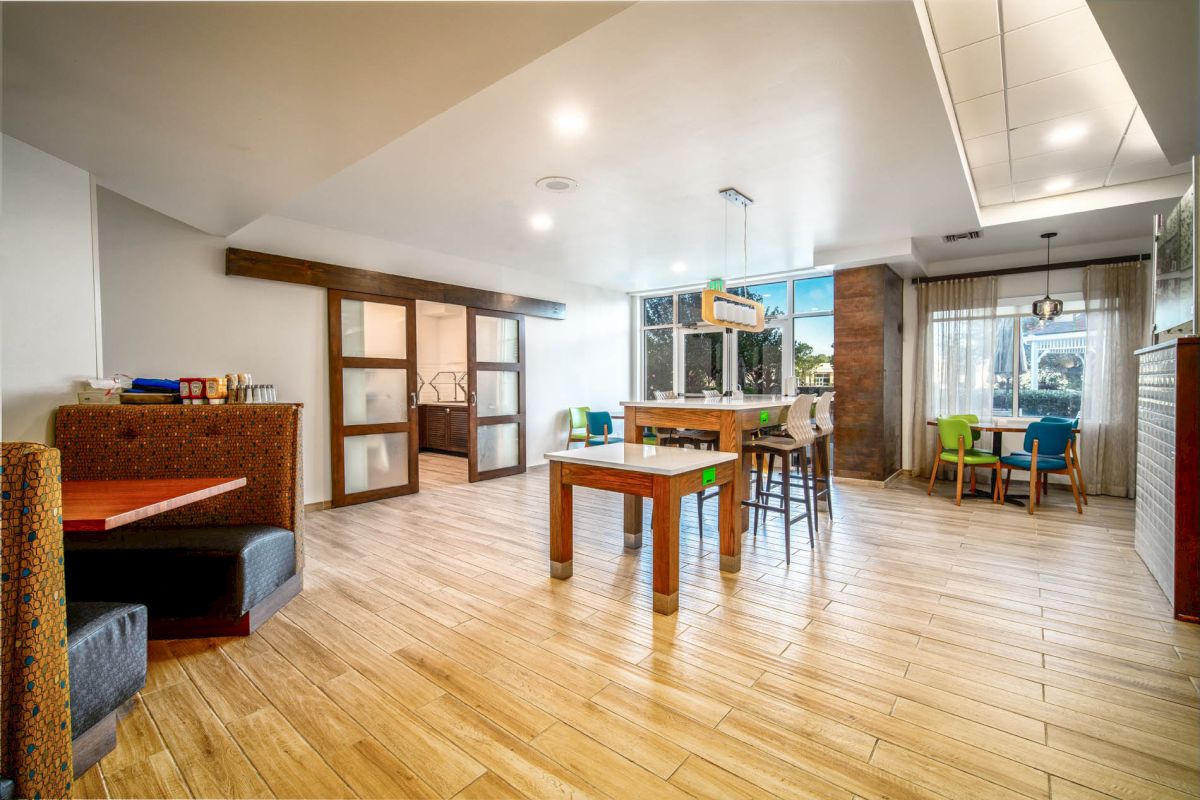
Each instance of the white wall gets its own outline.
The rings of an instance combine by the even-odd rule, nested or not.
[[[104,297],[105,358],[109,368],[146,375],[214,374],[248,370],[259,380],[275,384],[281,399],[305,403],[305,500],[310,503],[330,499],[326,316],[324,289],[223,275],[225,240],[198,231],[115,194],[99,192],[100,271]],[[627,295],[276,217],[265,217],[229,237],[227,245],[564,302],[568,308],[565,321],[530,317],[527,322],[527,451],[529,465],[543,463],[543,453],[565,445],[566,407],[579,404],[615,410],[629,392],[629,320]]]
[[[0,219],[0,371],[3,375],[3,439],[52,442],[52,412],[58,405],[75,402],[78,381],[99,376],[103,366],[100,359],[98,303],[93,242],[93,187],[90,174],[6,135],[3,139],[2,212]]]
[[[917,378],[914,371],[915,341],[917,326],[916,288],[911,281],[906,281],[904,288],[903,363],[903,389],[902,402],[903,414],[902,469],[911,470],[913,464],[911,447],[914,389]],[[1039,298],[1046,292],[1045,273],[1036,272],[997,276],[997,294],[1000,301],[1018,298]],[[1078,294],[1082,292],[1083,268],[1053,270],[1050,274],[1050,291],[1053,296]],[[1004,449],[1020,449],[1022,434],[1004,434]]]

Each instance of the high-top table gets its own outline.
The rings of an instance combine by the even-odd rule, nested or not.
[[[736,456],[733,496],[734,509],[740,508],[740,522],[736,527],[722,528],[720,539],[720,570],[728,572],[739,572],[741,561],[740,535],[749,528],[749,509],[741,504],[750,495],[751,459],[743,456],[742,447],[745,434],[749,431],[781,424],[795,398],[778,395],[748,395],[736,400],[730,397],[637,401],[625,401],[621,403],[625,410],[625,441],[632,443],[642,442],[642,427],[683,428],[719,432],[718,449]],[[640,533],[642,524],[642,501],[640,496],[626,495],[624,512],[626,533]]]
[[[735,463],[739,457],[733,453],[636,444],[614,443],[591,447],[585,447],[544,454],[550,464],[550,556],[552,577],[563,581],[573,574],[573,487],[578,486],[624,493],[626,498],[636,497],[639,508],[643,497],[652,497],[653,565],[653,607],[655,612],[670,615],[678,609],[679,537],[680,502],[682,497],[712,486],[719,486],[719,523],[721,542],[733,536],[735,513]],[[634,532],[626,522],[625,543],[626,548],[641,548],[640,510],[639,527]]]

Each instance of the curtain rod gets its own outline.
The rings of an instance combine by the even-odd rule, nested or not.
[[[1149,253],[1139,255],[1135,254],[1122,256],[1053,263],[1049,265],[1038,265],[977,272],[970,272],[947,275],[927,276],[912,279],[913,284],[939,282],[960,279],[996,276],[1034,272],[1041,272],[1090,266],[1112,264],[1140,260],[1145,261],[1151,258]]]

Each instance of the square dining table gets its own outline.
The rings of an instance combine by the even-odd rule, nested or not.
[[[200,477],[196,478],[172,478],[93,480],[63,480],[62,485],[62,512],[64,532],[106,531],[245,486],[246,477]]]
[[[749,509],[741,504],[749,496],[751,479],[751,459],[743,454],[743,442],[748,432],[759,428],[780,425],[795,398],[779,395],[746,395],[742,397],[686,398],[621,402],[625,412],[625,442],[642,443],[642,427],[681,428],[719,432],[717,450],[737,454],[733,492],[734,509],[740,508],[740,514],[735,515],[736,522],[730,529],[722,528],[720,532],[720,570],[727,572],[738,572],[741,565],[741,536],[749,527]],[[640,534],[642,530],[643,503],[640,496],[626,495],[624,506],[625,534]]]

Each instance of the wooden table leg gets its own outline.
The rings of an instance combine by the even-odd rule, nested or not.
[[[735,497],[736,493],[735,488],[739,475],[735,473],[734,480],[719,487],[718,503],[719,519],[720,569],[726,572],[740,572],[740,543],[741,535],[736,526],[738,519]]]
[[[624,494],[624,525],[625,547],[632,549],[640,548],[642,544],[643,522],[643,501],[640,495]],[[625,435],[626,441],[632,444],[641,444],[643,440],[642,427],[637,422],[636,408],[627,406],[625,416]]]
[[[676,613],[678,605],[679,543],[680,494],[677,480],[668,476],[656,476],[654,480],[652,514],[653,548],[653,608],[656,613],[667,615]]]
[[[558,579],[568,579],[573,573],[573,502],[572,485],[562,483],[562,462],[551,461],[550,466],[550,547],[551,577]]]
[[[748,530],[750,521],[748,508],[741,505],[742,501],[749,497],[751,478],[751,459],[743,456],[742,441],[742,428],[736,412],[726,411],[721,413],[719,437],[719,450],[739,454],[734,480],[735,485],[734,494],[735,507],[740,509],[740,524],[739,533]]]

